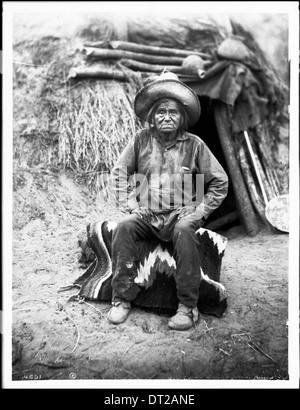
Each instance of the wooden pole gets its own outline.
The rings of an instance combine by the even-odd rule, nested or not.
[[[263,201],[257,190],[256,184],[252,175],[249,163],[248,163],[245,150],[242,144],[239,150],[239,162],[246,182],[249,188],[249,192],[252,202],[252,203],[258,214],[268,229],[270,228],[270,225],[266,218],[265,213],[265,206]]]
[[[268,204],[268,199],[264,185],[262,179],[261,170],[259,167],[258,162],[258,158],[259,157],[255,156],[247,131],[244,131],[244,135],[246,140],[247,145],[251,158],[256,174],[259,184],[264,200],[266,206],[267,202]]]
[[[197,55],[202,57],[211,58],[208,54],[196,51],[190,50],[185,50],[162,47],[152,46],[134,43],[130,42],[118,41],[111,41],[110,44],[113,49],[121,49],[141,53],[164,56],[175,56],[184,58],[190,55]]]
[[[188,50],[176,49],[164,47],[153,46],[135,43],[134,42],[118,41],[105,42],[88,42],[84,43],[84,47],[105,48],[111,47],[113,49],[123,50],[153,55],[162,56],[175,56],[184,58],[190,55],[196,55],[205,58],[210,58],[212,57],[208,54],[192,50]]]
[[[256,127],[255,130],[256,134],[258,137],[260,142],[257,146],[257,148],[263,161],[267,179],[273,192],[274,196],[280,196],[280,184],[278,176],[276,170],[276,166],[274,163],[274,161],[272,149],[271,140],[267,126],[264,124]]]
[[[126,76],[125,75],[121,70],[109,69],[101,67],[77,67],[71,69],[68,76],[68,81],[69,79],[78,78],[95,78],[112,79],[121,81],[125,81],[126,80]]]
[[[85,47],[82,51],[87,57],[95,60],[108,59],[120,59],[125,58],[152,64],[177,65],[181,66],[184,60],[184,57],[174,57],[150,55],[123,50],[116,50],[97,48],[93,48]]]
[[[258,221],[249,196],[243,177],[238,161],[234,147],[234,142],[232,138],[229,125],[230,123],[229,117],[227,111],[227,105],[217,101],[214,106],[214,111],[215,119],[220,141],[229,171],[231,181],[234,191],[236,199],[237,207],[240,217],[249,235],[254,236],[258,234],[259,230]]]
[[[120,62],[123,65],[129,68],[140,71],[152,72],[159,73],[163,72],[164,68],[174,73],[183,73],[184,71],[181,66],[172,66],[166,65],[150,64],[141,62],[130,59],[121,59]],[[197,78],[196,75],[195,78]]]

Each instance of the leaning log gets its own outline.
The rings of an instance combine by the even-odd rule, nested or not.
[[[249,235],[254,236],[259,233],[258,221],[245,184],[238,161],[235,150],[234,143],[230,130],[230,119],[228,113],[228,108],[226,104],[220,102],[216,102],[214,112],[217,129],[219,136],[219,138],[226,161],[228,168],[237,203],[237,208],[241,219]]]
[[[266,166],[265,170],[267,179],[272,189],[272,191],[274,194],[274,196],[279,196],[280,194],[278,179],[275,169],[272,167]]]
[[[250,166],[247,160],[246,153],[242,145],[239,150],[239,162],[246,182],[248,187],[249,192],[253,205],[261,219],[269,229],[270,225],[266,218],[265,213],[265,208],[263,200],[259,194],[255,181],[252,174]]]
[[[265,204],[270,200],[275,197],[275,193],[266,176],[264,168],[258,155],[256,145],[250,133],[249,134],[245,133],[245,137],[247,136],[249,144],[250,144],[248,148],[248,149],[252,151],[251,158],[253,167],[254,167],[256,174],[257,178],[260,182],[261,188],[264,198]],[[267,169],[268,165],[265,164],[264,165]]]
[[[280,196],[280,182],[278,176],[276,172],[276,166],[274,163],[274,158],[272,150],[272,143],[267,126],[264,124],[260,124],[255,127],[255,132],[260,141],[258,145],[258,150],[263,161],[267,179],[270,185],[275,196]]]
[[[269,201],[275,197],[276,195],[266,176],[265,170],[264,170],[260,160],[257,154],[255,152],[254,155],[255,160],[258,170],[260,176],[262,181],[263,187],[266,193],[268,200]]]
[[[85,47],[82,51],[88,58],[96,60],[115,59],[132,59],[134,60],[152,64],[178,65],[182,65],[184,58],[180,57],[170,57],[151,55],[122,50],[116,50],[97,48],[93,48]]]

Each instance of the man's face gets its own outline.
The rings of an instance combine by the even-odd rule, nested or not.
[[[154,117],[155,125],[157,129],[160,133],[167,134],[173,133],[177,131],[180,125],[181,119],[181,115],[176,101],[168,100],[161,103],[158,107],[155,113]]]

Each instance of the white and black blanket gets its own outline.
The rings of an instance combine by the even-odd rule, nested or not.
[[[142,289],[132,304],[144,309],[161,314],[171,315],[175,313],[178,305],[174,275],[176,264],[173,256],[173,248],[172,243],[160,242],[157,238],[140,242],[140,251],[141,259],[135,281]],[[81,288],[75,297],[89,300],[110,301],[112,296],[112,289],[111,285],[112,273],[111,248],[112,234],[118,223],[114,222],[101,221],[87,226],[87,240],[80,243],[82,250],[81,263],[89,257],[90,264],[82,275],[76,279],[72,285]],[[227,243],[227,238],[205,228],[200,228],[196,233],[199,244],[198,250],[202,261],[200,269],[202,278],[199,291],[198,310],[202,313],[220,317],[227,308],[227,297],[225,288],[220,282],[222,261]]]

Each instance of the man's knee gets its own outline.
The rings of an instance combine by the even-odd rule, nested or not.
[[[174,235],[176,236],[180,235],[181,236],[188,235],[192,235],[193,236],[198,229],[203,226],[203,222],[197,218],[192,214],[185,217],[184,217],[177,222],[174,228]]]
[[[136,229],[138,224],[137,217],[136,215],[129,215],[125,217],[120,221],[119,221],[115,230],[114,234],[130,233],[135,232]]]
[[[175,237],[178,236],[189,234],[194,232],[194,229],[192,224],[188,220],[184,220],[184,218],[183,218],[177,222],[174,228],[174,230],[173,234]]]

